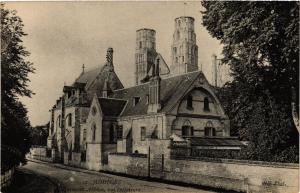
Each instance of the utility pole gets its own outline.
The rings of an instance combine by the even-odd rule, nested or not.
[[[214,79],[214,86],[217,87],[217,57],[214,53],[212,56],[212,57],[213,72],[215,73],[213,73]]]

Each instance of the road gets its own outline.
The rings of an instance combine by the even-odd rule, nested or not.
[[[124,177],[108,174],[98,172],[94,172],[80,169],[69,170],[73,168],[59,166],[58,164],[46,163],[41,163],[33,162],[29,161],[27,165],[23,166],[22,169],[34,173],[39,176],[42,176],[57,184],[60,188],[60,192],[75,193],[80,193],[84,192],[95,193],[103,192],[106,193],[110,192],[115,193],[135,193],[139,192],[148,193],[165,193],[169,192],[174,193],[181,193],[185,192],[194,193],[212,193],[212,191],[202,190],[194,188],[189,187],[185,187],[179,186],[156,182],[153,182]]]

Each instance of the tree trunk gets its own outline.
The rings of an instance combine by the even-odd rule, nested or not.
[[[298,131],[298,133],[300,133],[299,120],[298,108],[299,108],[297,104],[297,99],[296,92],[294,87],[291,88],[292,96],[291,106],[292,108],[292,115],[294,123]]]

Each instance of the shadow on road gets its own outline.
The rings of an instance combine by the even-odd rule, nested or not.
[[[61,187],[61,185],[49,178],[44,176],[38,175],[27,170],[22,168],[23,169],[17,169],[14,176],[13,180],[10,186],[4,189],[2,189],[3,193],[64,193],[65,191],[63,187]]]

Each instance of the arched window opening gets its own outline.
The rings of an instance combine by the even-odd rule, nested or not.
[[[205,97],[204,100],[204,111],[210,111],[209,106],[209,101],[208,97]]]
[[[83,141],[86,141],[86,138],[87,132],[85,128],[83,131]]]
[[[194,128],[191,126],[184,125],[183,127],[182,125],[182,136],[184,137],[193,136],[194,134]]]
[[[192,125],[191,127],[191,124],[189,120],[186,120],[183,125],[182,128],[182,136],[184,137],[193,136],[194,134],[194,129]]]
[[[68,126],[72,126],[72,114],[68,114]]]
[[[57,118],[56,123],[56,127],[59,128],[61,127],[61,117],[60,114]]]
[[[95,141],[96,137],[96,126],[97,125],[93,124],[91,130],[92,128],[92,141]]]
[[[212,122],[209,121],[209,123],[208,121],[205,127],[205,136],[211,137],[212,136],[216,136],[216,130],[213,126]]]
[[[180,39],[180,33],[181,32],[177,31],[177,39]]]
[[[187,100],[187,109],[192,109],[193,107],[193,99],[192,95],[188,95]]]

